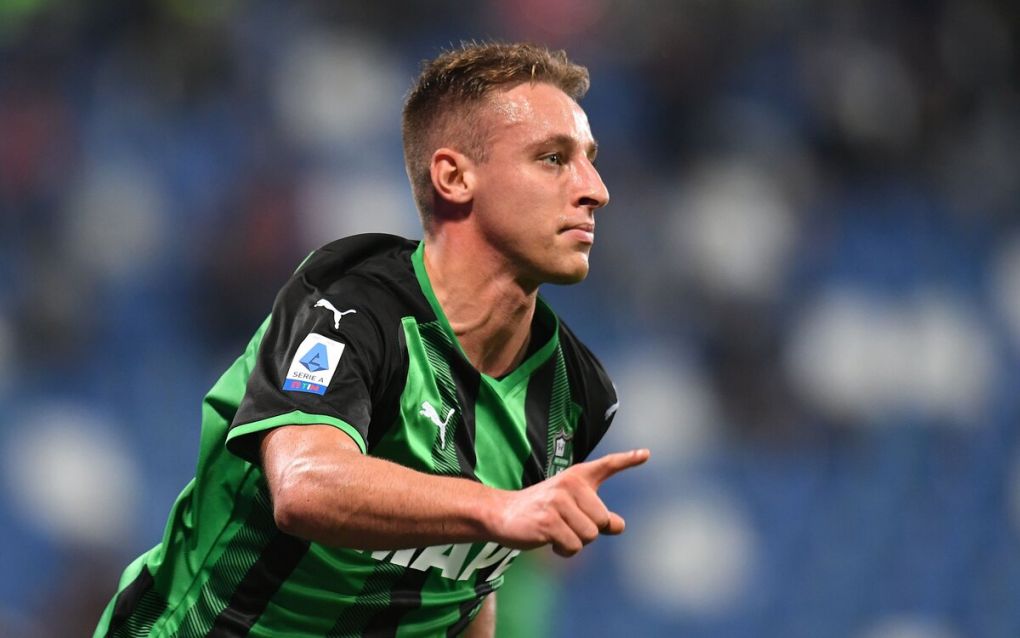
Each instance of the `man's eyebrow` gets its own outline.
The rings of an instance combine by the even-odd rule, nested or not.
[[[572,149],[578,146],[577,140],[575,138],[565,134],[553,134],[528,146],[533,149],[538,149],[543,147],[554,146],[563,147]],[[597,155],[598,151],[598,144],[596,140],[592,139],[586,146],[586,153],[590,159],[594,159]]]

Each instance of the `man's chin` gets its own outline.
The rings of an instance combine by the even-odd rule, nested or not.
[[[549,283],[559,285],[569,285],[579,283],[585,279],[589,271],[589,266],[586,256],[582,263],[571,264],[570,266],[549,274],[546,280]]]

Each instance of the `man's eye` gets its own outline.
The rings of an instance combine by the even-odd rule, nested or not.
[[[554,154],[547,155],[542,158],[544,162],[556,165],[562,165],[562,156],[558,153],[552,153]]]

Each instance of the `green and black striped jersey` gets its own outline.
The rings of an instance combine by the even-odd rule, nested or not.
[[[518,552],[491,542],[376,551],[328,547],[282,533],[275,525],[267,489],[257,458],[259,436],[275,426],[328,423],[350,435],[363,451],[427,473],[463,477],[504,489],[522,489],[586,458],[605,432],[615,413],[616,392],[600,364],[540,299],[533,324],[532,349],[522,364],[502,379],[481,374],[467,361],[433,292],[423,265],[423,244],[388,235],[363,235],[335,241],[309,256],[279,294],[272,311],[242,354],[205,397],[197,474],[174,504],[162,542],[129,566],[95,633],[96,637],[303,636],[453,636],[461,633],[477,612],[485,596],[497,589]]]

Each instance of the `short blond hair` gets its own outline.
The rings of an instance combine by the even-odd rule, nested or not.
[[[431,156],[441,146],[451,146],[479,163],[486,160],[488,132],[479,120],[478,111],[489,94],[498,87],[510,87],[525,82],[545,82],[558,88],[576,101],[581,99],[589,88],[589,75],[587,69],[570,61],[565,52],[525,43],[476,43],[472,42],[442,53],[434,59],[423,62],[422,70],[407,96],[403,110],[402,129],[405,163],[415,201],[426,230],[430,227],[433,214],[433,190],[430,172]]]

